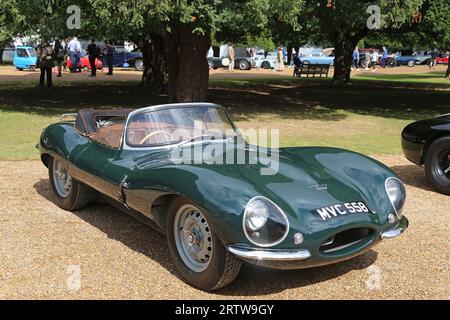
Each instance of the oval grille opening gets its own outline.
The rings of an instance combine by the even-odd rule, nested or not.
[[[319,249],[320,253],[329,253],[344,249],[372,235],[374,230],[367,228],[356,228],[352,229],[346,230],[336,234],[330,238],[326,239]]]

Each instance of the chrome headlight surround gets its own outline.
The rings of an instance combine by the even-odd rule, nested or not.
[[[256,196],[249,200],[245,208],[243,216],[243,230],[246,237],[251,243],[261,247],[272,247],[282,242],[288,234],[289,230],[289,222],[285,213],[272,201],[262,196]]]
[[[385,189],[388,197],[392,206],[393,207],[398,219],[402,218],[402,213],[404,205],[406,198],[406,191],[403,182],[399,179],[395,177],[388,177],[385,182]]]

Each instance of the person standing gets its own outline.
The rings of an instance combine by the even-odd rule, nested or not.
[[[383,51],[382,56],[381,65],[384,69],[386,67],[388,55],[388,51],[386,47],[384,45],[383,47]]]
[[[54,60],[55,58],[53,48],[48,44],[39,48],[38,55],[37,64],[40,69],[40,80],[39,85],[43,88],[45,81],[45,76],[47,80],[47,85],[49,89],[52,85],[52,69],[54,66]]]
[[[76,71],[78,67],[77,62],[77,50],[81,50],[81,46],[79,42],[75,36],[69,43],[68,46],[69,56],[71,64],[71,68],[70,68],[72,73]]]
[[[112,76],[113,74],[113,57],[115,50],[115,49],[112,43],[110,42],[108,42],[105,49],[105,57],[108,67],[108,73],[105,75],[109,75]]]
[[[234,49],[232,44],[230,43],[228,46],[228,57],[229,61],[228,70],[229,72],[233,72],[234,71],[235,61],[235,54]]]
[[[352,70],[355,69],[357,71],[359,71],[359,64],[360,56],[358,47],[356,47],[353,52],[353,63]]]
[[[283,71],[284,69],[284,64],[283,60],[284,56],[282,47],[278,47],[277,52],[277,56],[275,61],[274,70],[277,71]]]
[[[91,77],[95,77],[96,75],[96,66],[95,62],[98,57],[99,57],[100,53],[99,47],[96,44],[94,40],[91,40],[91,42],[88,46],[87,48],[87,52],[89,56],[89,61],[91,69]]]
[[[371,55],[371,60],[372,72],[375,72],[376,70],[376,65],[378,61],[379,55],[378,56],[378,52],[377,50],[373,50],[372,54]]]
[[[368,71],[371,63],[371,55],[369,50],[366,50],[365,53],[365,61],[364,59],[365,66],[365,70]]]
[[[57,77],[61,77],[62,67],[63,62],[65,58],[65,55],[64,48],[59,39],[56,39],[54,45],[54,52],[56,64],[58,70],[58,74]]]
[[[439,53],[437,49],[438,48],[434,48],[434,49],[431,53],[431,58],[429,67],[430,69],[433,68],[435,69],[437,59],[439,55]]]

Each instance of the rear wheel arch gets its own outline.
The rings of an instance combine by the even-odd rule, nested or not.
[[[419,164],[423,165],[425,162],[426,157],[430,147],[435,140],[436,142],[436,140],[447,136],[450,137],[450,133],[448,132],[443,132],[433,135],[433,136],[428,138],[423,147],[422,152],[421,159],[421,163]]]

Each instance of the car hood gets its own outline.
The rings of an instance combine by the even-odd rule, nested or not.
[[[275,154],[268,153],[267,149],[246,145],[227,145],[214,156],[208,156],[202,161],[210,163],[179,163],[174,154],[166,151],[146,155],[136,159],[138,170],[135,170],[134,179],[129,179],[134,183],[136,188],[161,186],[194,200],[209,210],[221,214],[242,215],[247,202],[254,196],[263,196],[273,200],[291,219],[316,219],[309,214],[320,207],[351,202],[365,202],[373,212],[386,212],[391,209],[384,186],[387,177],[396,176],[391,170],[377,161],[357,153],[342,149],[318,147],[290,148],[279,148],[279,162],[275,164]],[[221,161],[226,164],[226,151],[235,153],[242,152],[251,164],[234,164],[226,165],[214,162]],[[206,153],[213,154],[214,144],[202,145],[200,151],[210,148]],[[174,179],[168,180],[168,176]]]

